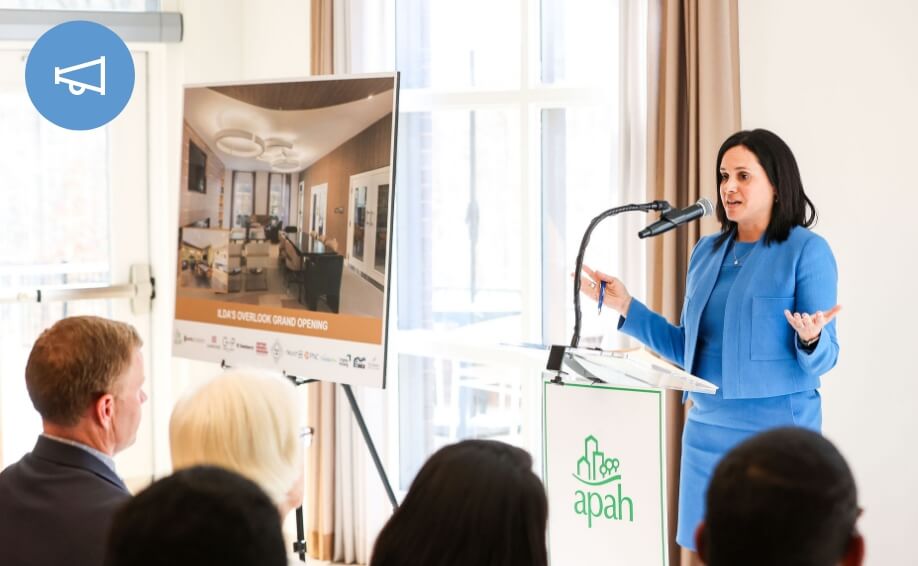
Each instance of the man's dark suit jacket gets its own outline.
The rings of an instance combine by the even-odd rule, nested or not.
[[[0,566],[103,566],[106,540],[113,513],[131,496],[121,479],[100,460],[83,449],[40,436],[32,452],[0,473]]]

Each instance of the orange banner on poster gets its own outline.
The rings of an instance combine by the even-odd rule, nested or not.
[[[234,327],[353,341],[374,344],[382,344],[382,319],[375,318],[270,307],[181,297],[177,297],[175,319]]]

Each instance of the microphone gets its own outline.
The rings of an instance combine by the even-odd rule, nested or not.
[[[701,198],[694,204],[683,209],[673,209],[662,214],[660,219],[646,227],[638,233],[639,238],[644,238],[656,236],[664,233],[677,227],[682,224],[692,221],[704,216],[708,216],[713,213],[714,208],[710,201],[706,198]]]

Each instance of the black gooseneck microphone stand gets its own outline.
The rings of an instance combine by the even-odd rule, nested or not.
[[[672,208],[666,200],[656,200],[648,203],[624,205],[604,211],[593,219],[588,226],[583,236],[576,259],[574,283],[574,298],[575,324],[572,339],[569,348],[577,348],[579,344],[582,318],[580,299],[581,279],[585,251],[589,243],[592,232],[601,221],[624,212],[640,211],[638,212],[660,211],[665,214]],[[553,345],[550,351],[548,363],[546,369],[557,372],[552,382],[557,383],[562,383],[562,373],[561,368],[566,347],[561,345]]]

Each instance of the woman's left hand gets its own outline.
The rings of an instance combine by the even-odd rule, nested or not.
[[[819,336],[824,326],[831,322],[841,309],[841,305],[836,305],[827,312],[819,311],[813,314],[805,313],[792,313],[788,310],[783,311],[788,322],[794,329],[802,342],[810,342]]]

